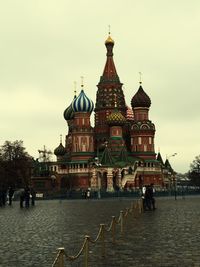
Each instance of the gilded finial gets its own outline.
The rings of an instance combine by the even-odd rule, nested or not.
[[[78,82],[74,81],[74,95],[76,98],[77,89],[76,91],[77,87],[77,83]]]
[[[62,145],[62,134],[60,134],[60,142]]]
[[[143,73],[139,72],[139,83],[142,84],[142,74]]]
[[[112,26],[108,25],[108,37],[106,41],[105,40],[105,44],[113,44],[114,46],[114,42],[110,35],[111,33],[110,29],[111,27]]]
[[[111,33],[110,28],[111,30],[111,26],[109,25],[108,25],[108,32],[109,36]]]
[[[84,85],[84,78],[85,77],[81,76],[81,86],[83,89]]]

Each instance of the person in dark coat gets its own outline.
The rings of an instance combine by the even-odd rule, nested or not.
[[[0,186],[0,206],[4,205],[3,204],[2,198],[3,196],[2,188]]]
[[[1,193],[2,205],[3,206],[7,205],[6,204],[7,196],[7,190],[3,185]]]
[[[23,189],[20,194],[20,207],[23,208],[23,203],[25,199],[25,190]]]
[[[9,187],[8,192],[8,197],[9,205],[12,205],[12,200],[14,193],[14,189],[11,187]]]
[[[31,197],[31,205],[34,206],[35,204],[36,193],[34,189],[32,187],[30,191]]]
[[[152,183],[150,186],[150,193],[151,203],[153,210],[157,209],[155,207],[155,196],[154,198],[155,191],[154,186]]]
[[[151,209],[152,198],[150,185],[147,185],[145,193],[145,200],[146,206],[148,210],[152,210]]]
[[[25,203],[25,207],[28,208],[29,207],[30,199],[30,190],[27,186],[27,188],[25,188],[24,197]]]

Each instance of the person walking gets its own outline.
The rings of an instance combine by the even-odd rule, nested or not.
[[[25,200],[25,207],[28,208],[29,207],[30,199],[30,190],[28,186],[25,190],[24,198]]]
[[[143,211],[147,210],[146,209],[146,201],[145,196],[146,190],[146,186],[142,186],[142,196],[140,197],[142,197]]]
[[[35,188],[31,188],[30,192],[31,198],[31,205],[34,206],[35,204],[36,193],[34,189]]]
[[[151,190],[150,185],[147,185],[146,187],[145,196],[145,200],[146,208],[149,210],[151,210],[151,201],[152,203],[151,198]]]
[[[150,194],[151,204],[154,211],[156,209],[155,204],[155,199],[154,194],[155,196],[155,190],[154,185],[152,182],[150,185]]]
[[[25,199],[25,191],[23,188],[22,191],[20,193],[20,208],[23,208],[23,203]]]
[[[6,205],[7,197],[7,190],[4,185],[2,188],[1,196],[2,200],[2,206],[5,206]]]
[[[11,187],[9,187],[8,192],[8,203],[11,207],[12,204],[12,201],[14,193],[14,189]]]

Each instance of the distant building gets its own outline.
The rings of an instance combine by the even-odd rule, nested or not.
[[[151,105],[151,100],[144,90],[141,81],[138,90],[133,96],[131,100],[131,108],[127,106],[121,82],[116,70],[113,58],[113,52],[114,42],[110,35],[105,42],[107,53],[107,58],[103,73],[97,86],[96,104],[87,96],[87,92],[82,84],[80,92],[78,96],[75,95],[71,102],[64,112],[64,117],[68,126],[68,132],[65,138],[64,146],[61,139],[59,145],[54,151],[58,161],[48,163],[49,175],[45,178],[51,180],[48,185],[48,189],[51,182],[57,190],[77,190],[90,188],[95,191],[99,190],[112,191],[117,190],[139,188],[143,185],[152,183],[158,187],[163,187],[167,184],[165,172],[158,154],[158,159],[157,159],[154,146],[155,126],[153,122],[149,119],[149,109]],[[93,111],[95,118],[95,124],[93,128],[90,123],[90,118]],[[32,179],[33,184],[40,181],[39,176]]]

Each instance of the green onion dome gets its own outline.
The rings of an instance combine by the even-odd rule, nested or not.
[[[106,120],[109,125],[112,126],[117,126],[124,125],[126,123],[126,119],[121,113],[121,112],[116,109],[107,117],[107,120]]]
[[[94,108],[94,105],[93,101],[88,98],[84,92],[84,90],[82,89],[78,97],[75,97],[77,98],[73,100],[72,104],[72,108],[74,112],[90,112],[90,113],[92,112]]]
[[[137,92],[133,97],[131,101],[131,104],[133,109],[137,107],[147,107],[149,108],[151,104],[151,101],[149,97],[144,91],[141,85],[140,86]]]
[[[63,114],[64,118],[64,119],[68,121],[68,120],[72,120],[74,117],[74,112],[72,108],[72,104],[69,105],[71,106],[68,106],[65,110]]]
[[[60,145],[54,150],[54,154],[57,156],[64,156],[64,155],[66,152],[65,148],[62,144],[61,142]]]

